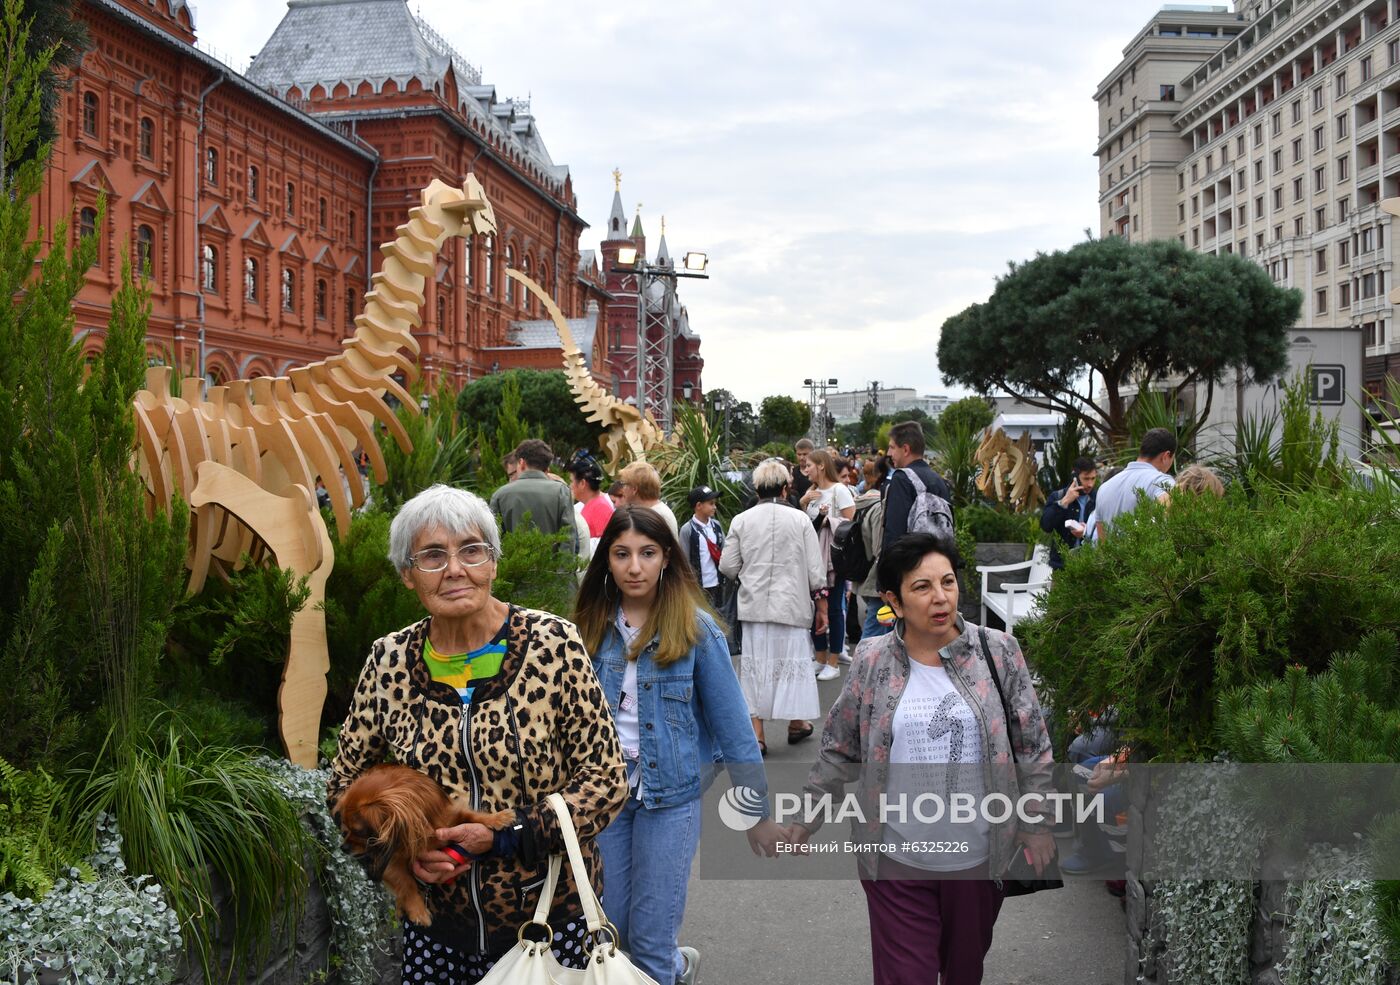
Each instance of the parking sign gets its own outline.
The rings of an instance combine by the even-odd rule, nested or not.
[[[1324,364],[1309,366],[1309,388],[1310,402],[1319,405],[1344,405],[1346,401],[1345,396],[1345,366],[1340,364]]]

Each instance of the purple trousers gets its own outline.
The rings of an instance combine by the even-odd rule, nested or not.
[[[877,880],[862,880],[869,911],[874,985],[979,985],[983,979],[983,961],[992,943],[993,929],[1004,897],[989,876],[986,863],[966,872],[941,875],[907,866],[887,857],[880,858]]]

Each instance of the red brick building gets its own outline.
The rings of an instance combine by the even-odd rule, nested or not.
[[[609,386],[601,314],[614,303],[595,261],[580,254],[581,220],[567,167],[553,163],[526,102],[498,99],[494,89],[401,0],[290,0],[287,14],[244,76],[195,47],[195,26],[185,0],[85,0],[77,7],[93,41],[62,101],[60,133],[35,218],[48,231],[67,218],[73,238],[88,228],[99,232],[99,259],[77,305],[77,331],[100,347],[122,251],[128,244],[150,267],[153,289],[152,348],[215,381],[256,374],[277,374],[340,349],[378,260],[376,245],[388,239],[432,178],[456,184],[469,171],[480,178],[495,209],[499,235],[448,242],[429,290],[420,334],[425,375],[460,385],[500,367],[559,367],[559,346],[541,328],[542,306],[503,275],[509,265],[539,281],[570,318],[578,345],[595,357],[595,374]],[[96,230],[98,198],[105,193],[107,209]]]

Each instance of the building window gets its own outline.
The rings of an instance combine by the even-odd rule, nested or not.
[[[1183,171],[1182,173],[1178,173],[1178,191],[1184,190],[1185,182],[1185,176]]]
[[[356,240],[358,233],[357,216],[356,211],[352,209],[348,214],[348,221],[349,229],[348,238],[352,243]]]
[[[1387,45],[1388,57],[1388,65],[1395,66],[1400,60],[1400,40],[1393,40]]]
[[[1325,166],[1320,166],[1315,168],[1313,173],[1314,181],[1314,192],[1320,192],[1325,190]]]
[[[204,291],[217,293],[218,250],[214,246],[206,244],[201,247],[201,284]]]
[[[95,209],[89,208],[84,208],[79,212],[78,234],[80,242],[86,238],[96,238],[97,226],[97,213]],[[99,262],[101,251],[101,245],[99,241],[94,257],[92,266],[96,266]]]
[[[1345,96],[1348,90],[1347,85],[1347,77],[1344,70],[1335,77],[1335,94],[1338,98]]]
[[[254,165],[249,165],[247,173],[247,193],[249,201],[254,202],[258,202],[260,198],[260,175],[258,167]]]
[[[1283,229],[1282,225],[1275,225],[1272,230],[1272,237],[1274,242],[1278,242],[1282,241]]]
[[[1376,248],[1374,227],[1368,227],[1361,230],[1359,238],[1359,245],[1357,249],[1358,254],[1364,254],[1373,252]]]
[[[1274,211],[1280,210],[1283,206],[1283,187],[1275,187],[1272,193],[1272,207]]]
[[[1178,219],[1179,223],[1184,223],[1186,218],[1185,211],[1185,203],[1178,203]]]
[[[1191,170],[1192,182],[1195,183],[1199,180],[1199,167],[1198,163],[1193,163]]]
[[[1301,176],[1293,178],[1293,202],[1302,201],[1304,191],[1303,178]]]
[[[1314,214],[1315,231],[1320,231],[1326,228],[1326,211],[1325,206],[1316,208]]]
[[[1281,113],[1275,112],[1271,117],[1271,135],[1279,135],[1282,129],[1281,118]]]
[[[353,291],[347,284],[347,290],[345,302],[346,326],[347,332],[350,326],[354,324],[357,313],[356,308],[356,299]]]
[[[494,235],[488,235],[485,239],[485,247],[484,286],[487,296],[495,296]]]
[[[320,197],[318,201],[318,225],[320,229],[324,230],[327,224],[328,210],[328,205],[325,197]]]
[[[1276,149],[1272,152],[1271,161],[1271,174],[1277,174],[1281,173],[1283,164],[1283,153],[1282,149]]]
[[[296,312],[297,308],[296,303],[296,275],[294,270],[283,268],[281,278],[282,308],[288,312]]]
[[[507,276],[503,274],[504,292],[506,303],[514,303],[515,294],[514,289],[514,282]],[[515,264],[515,257],[513,244],[508,244],[506,248],[505,259],[505,270],[508,271],[514,268]]]
[[[245,299],[249,302],[258,303],[260,294],[259,285],[260,276],[259,265],[257,258],[250,257],[245,259],[244,267],[245,279]]]
[[[84,132],[90,136],[96,137],[98,133],[98,120],[100,107],[98,96],[92,92],[85,92],[82,97],[82,127]]]
[[[1320,126],[1313,129],[1313,146],[1315,151],[1322,151],[1325,147],[1325,128]]]
[[[1338,252],[1338,266],[1345,266],[1349,264],[1350,254],[1350,241],[1344,239],[1337,244]]]
[[[1363,274],[1360,280],[1360,286],[1359,297],[1364,300],[1377,296],[1377,276],[1375,272]]]
[[[1325,102],[1324,87],[1320,85],[1313,88],[1312,93],[1312,105],[1314,111],[1320,111],[1324,106]]]
[[[1372,77],[1373,69],[1372,57],[1369,55],[1362,58],[1360,62],[1361,82],[1369,81]]]
[[[1338,140],[1344,139],[1348,133],[1348,113],[1343,113],[1336,117],[1336,132]],[[1322,145],[1320,141],[1317,146],[1320,150]]]
[[[323,278],[317,278],[315,285],[315,298],[314,302],[315,318],[323,320],[327,318],[328,304],[328,288],[327,281]]]
[[[1295,138],[1292,142],[1292,163],[1300,163],[1303,159],[1303,147],[1301,138]]]
[[[1338,158],[1336,166],[1337,170],[1337,177],[1338,181],[1344,181],[1348,179],[1349,175],[1349,157],[1345,155]]]
[[[291,217],[295,215],[295,187],[293,182],[287,182],[285,188],[285,211],[287,216]]]
[[[1263,232],[1256,234],[1255,239],[1255,250],[1257,254],[1264,249],[1265,237]]]
[[[138,147],[138,153],[143,159],[151,160],[154,156],[154,121],[148,117],[142,117],[139,124]]]
[[[205,179],[206,183],[212,186],[218,186],[219,158],[218,149],[211,147],[206,149],[205,154]]]
[[[1291,122],[1296,124],[1302,121],[1302,99],[1295,99],[1291,105]]]
[[[1253,180],[1257,182],[1263,180],[1264,176],[1264,166],[1262,160],[1256,160],[1253,165]]]
[[[1325,273],[1327,270],[1327,252],[1324,247],[1315,251],[1315,265],[1314,269],[1316,273]]]
[[[1343,281],[1339,284],[1338,303],[1338,310],[1349,309],[1351,305],[1351,285],[1350,281]]]
[[[463,283],[465,287],[470,288],[473,283],[473,264],[474,258],[472,246],[472,237],[468,236],[463,239]]]
[[[1262,219],[1264,215],[1264,200],[1263,196],[1257,196],[1254,200],[1254,217],[1257,219]]]
[[[1199,214],[1199,196],[1193,195],[1191,199],[1191,211],[1193,216]]]
[[[1246,152],[1245,141],[1244,135],[1242,133],[1237,137],[1236,144],[1236,157],[1238,158],[1244,156]]]
[[[436,322],[438,335],[442,335],[445,331],[446,313],[446,301],[444,297],[439,295],[436,301]]]
[[[1294,236],[1302,236],[1304,232],[1304,217],[1300,215],[1294,218],[1293,226]]]
[[[1327,293],[1326,289],[1320,289],[1316,291],[1315,311],[1317,315],[1327,315]]]
[[[1261,145],[1263,141],[1263,129],[1262,124],[1256,124],[1253,131],[1253,145],[1257,147]]]
[[[148,225],[143,224],[138,227],[136,241],[136,254],[138,265],[138,273],[143,276],[154,277],[154,245],[155,241],[154,230]]]
[[[1192,247],[1199,247],[1200,241],[1200,228],[1192,229]]]

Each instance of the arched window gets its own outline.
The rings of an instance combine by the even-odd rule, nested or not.
[[[295,212],[295,185],[291,182],[287,182],[285,190],[285,210],[288,217],[294,216]]]
[[[83,208],[79,214],[78,233],[80,241],[89,238],[96,238],[97,228],[97,213],[95,209],[89,208]],[[96,266],[100,260],[101,252],[101,242],[97,241],[97,249],[91,266]]]
[[[356,210],[349,210],[348,219],[349,230],[348,235],[349,241],[353,242],[357,239],[358,231],[357,217]]]
[[[522,286],[521,291],[521,301],[527,312],[527,313],[533,313],[533,296],[529,290]],[[532,258],[527,255],[524,260],[523,272],[526,277],[532,277]]]
[[[142,117],[139,124],[139,133],[138,148],[140,156],[145,159],[150,160],[154,158],[154,121],[148,117]]]
[[[326,319],[328,308],[328,290],[327,281],[322,278],[318,278],[316,282],[315,291],[315,316],[319,319]]]
[[[154,278],[154,232],[151,226],[144,224],[138,227],[136,241],[136,253],[138,264],[138,274]]]
[[[247,257],[244,265],[245,281],[245,297],[247,301],[254,303],[259,302],[259,283],[260,277],[259,264],[257,258]]]
[[[509,303],[514,303],[514,283],[503,270],[503,277],[505,300]],[[508,271],[514,267],[515,261],[514,249],[512,244],[508,244],[506,249],[505,260],[505,270]]]
[[[485,242],[486,249],[485,256],[484,284],[487,296],[495,296],[494,235],[487,235]]]
[[[92,92],[85,92],[82,97],[82,127],[85,133],[96,138],[98,132],[98,122],[100,106],[98,96]]]
[[[216,148],[211,147],[206,149],[205,156],[205,180],[210,186],[218,186],[219,158],[219,154]]]
[[[327,223],[328,209],[326,197],[320,197],[318,201],[318,225],[323,231],[326,227]]]
[[[463,241],[464,250],[463,257],[463,282],[464,286],[470,288],[473,283],[473,260],[472,237],[468,236]]]
[[[247,193],[249,201],[254,202],[258,202],[260,197],[260,173],[258,167],[254,165],[249,165],[247,175]]]
[[[217,248],[206,243],[201,250],[201,282],[203,290],[215,293],[218,291],[218,253]]]
[[[282,306],[285,311],[296,312],[296,278],[295,271],[284,268],[282,272]]]

